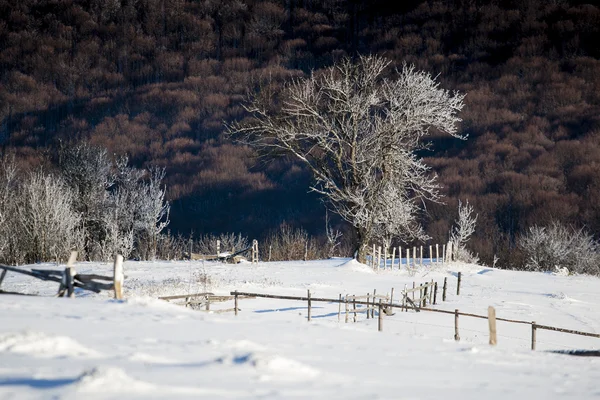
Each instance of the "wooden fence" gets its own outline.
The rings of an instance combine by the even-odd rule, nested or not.
[[[426,307],[419,307],[414,305],[393,303],[390,298],[389,302],[384,303],[384,298],[378,298],[378,301],[371,301],[372,297],[362,300],[365,296],[353,296],[344,298],[340,295],[338,299],[322,298],[312,297],[309,290],[307,297],[297,296],[290,296],[256,293],[251,293],[234,291],[230,293],[234,298],[236,306],[236,316],[237,310],[238,298],[268,298],[285,300],[308,301],[308,320],[310,321],[312,302],[318,302],[335,303],[348,305],[350,298],[353,309],[346,308],[346,323],[348,320],[348,313],[368,312],[377,309],[378,311],[378,331],[383,331],[383,319],[385,314],[390,314],[389,310],[397,308],[404,312],[409,310],[442,313],[454,316],[454,326],[455,330],[454,337],[456,341],[460,341],[459,326],[459,317],[469,317],[483,319],[487,319],[489,323],[490,340],[490,344],[495,345],[497,342],[496,325],[496,321],[501,321],[511,323],[530,325],[532,329],[531,342],[531,349],[536,350],[537,334],[537,330],[546,330],[597,338],[600,338],[600,334],[580,331],[538,324],[534,321],[529,321],[510,319],[497,317],[493,307],[488,307],[488,315],[483,315],[460,312],[457,308],[453,311]],[[408,299],[408,294],[413,292],[409,291],[403,293],[403,298]],[[367,306],[364,308],[356,308],[356,305],[362,305]],[[422,290],[419,286],[414,290]]]
[[[41,280],[59,283],[59,287],[57,297],[75,297],[75,288],[99,293],[103,290],[113,290],[115,299],[122,299],[122,293],[124,277],[123,270],[123,256],[117,255],[114,262],[113,271],[113,276],[105,276],[94,274],[78,274],[73,266],[77,257],[77,252],[72,252],[66,267],[64,270],[48,270],[34,269],[28,270],[4,265],[0,265],[2,272],[0,276],[0,287],[8,272],[12,272],[27,275]],[[19,294],[21,293],[4,292],[0,290],[0,293],[9,294]]]
[[[427,264],[433,265],[446,263],[454,259],[454,255],[452,242],[441,246],[438,244],[428,246],[428,257],[424,257],[424,246],[412,246],[412,253],[410,247],[402,248],[401,246],[390,248],[384,245],[382,246],[372,245],[372,250],[368,256],[368,262],[371,267],[376,270],[389,268],[393,270],[394,268],[401,269],[404,264],[409,271],[415,271],[417,267]],[[405,258],[402,257],[404,249],[405,253]]]

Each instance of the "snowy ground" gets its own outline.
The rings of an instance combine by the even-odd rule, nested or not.
[[[159,296],[207,291],[227,295],[231,290],[303,296],[308,288],[315,297],[337,298],[339,294],[383,293],[433,279],[441,283],[446,276],[449,282],[449,300],[434,307],[486,315],[488,305],[496,307],[497,316],[592,332],[600,332],[600,279],[587,276],[566,276],[498,270],[479,266],[455,264],[423,268],[412,278],[406,270],[381,271],[376,273],[359,264],[340,259],[323,261],[229,265],[197,262],[125,262],[125,302],[110,300],[108,292],[101,295],[78,293],[77,299],[53,298],[58,285],[8,273],[2,289],[39,294],[45,297],[0,296],[0,399],[53,398],[95,398],[146,399],[150,398],[315,399],[470,399],[579,399],[600,397],[600,358],[558,355],[544,350],[600,349],[600,339],[538,330],[538,351],[530,351],[531,326],[498,322],[498,347],[488,347],[487,320],[460,317],[460,342],[453,341],[454,319],[452,315],[422,312],[397,313],[384,319],[384,332],[377,332],[377,320],[366,320],[362,313],[356,323],[338,322],[337,304],[313,303],[313,322],[307,323],[305,302],[268,299],[240,300],[240,315],[203,313],[155,299]],[[77,272],[112,274],[111,264],[78,263]],[[461,296],[456,296],[456,272],[462,271]],[[234,307],[231,302],[212,305],[213,309]],[[57,268],[49,263],[35,268]]]

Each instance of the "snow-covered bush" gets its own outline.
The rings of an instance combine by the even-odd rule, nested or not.
[[[81,215],[73,209],[74,194],[67,184],[59,177],[47,175],[39,171],[30,174],[28,178],[22,185],[19,191],[15,209],[16,213],[15,233],[18,239],[18,249],[23,254],[25,262],[32,262],[52,260],[66,260],[72,250],[80,250],[83,245],[83,233],[81,229]]]
[[[463,205],[459,199],[458,210],[458,217],[455,222],[455,226],[451,229],[450,238],[454,254],[454,260],[467,263],[478,263],[479,259],[477,255],[473,255],[466,247],[466,244],[475,230],[478,215],[474,213],[474,207],[467,202]]]
[[[316,259],[324,257],[319,251],[320,247],[315,239],[310,237],[308,233],[303,228],[294,228],[285,222],[280,225],[278,230],[269,235],[262,246],[261,257],[264,260],[268,260],[270,250],[270,261],[280,261],[310,259]]]
[[[218,235],[210,234],[202,235],[199,239],[195,250],[202,254],[216,254],[217,250],[217,241],[219,241],[219,247],[221,252],[225,252],[234,253],[234,252],[246,249],[249,245],[248,238],[240,233],[237,234],[233,233],[223,233]]]
[[[591,234],[582,229],[577,229],[554,222],[548,227],[532,226],[528,232],[520,237],[519,244],[526,256],[524,269],[534,271],[557,271],[566,269],[571,273],[584,273],[596,275],[600,275],[600,247]]]

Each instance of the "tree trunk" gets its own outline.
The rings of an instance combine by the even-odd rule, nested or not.
[[[355,245],[355,249],[354,256],[356,260],[362,263],[366,264],[367,258],[368,247],[370,243],[371,239],[371,232],[364,228],[357,228],[357,235]]]

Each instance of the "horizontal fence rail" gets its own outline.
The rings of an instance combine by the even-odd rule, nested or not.
[[[237,308],[238,297],[265,298],[301,301],[320,302],[359,305],[366,305],[369,309],[378,307],[371,302],[354,300],[352,296],[336,299],[305,296],[276,295],[260,293],[253,293],[233,291],[229,293],[235,298]],[[455,316],[455,339],[459,341],[458,330],[458,317],[462,316],[489,320],[489,315],[484,315],[448,310],[438,309],[423,307],[411,306],[404,304],[395,304],[391,302],[383,302],[380,300],[378,305],[380,310],[384,308],[414,309],[416,311],[426,311],[452,315]],[[529,321],[495,317],[496,321],[529,325],[532,325],[532,350],[535,350],[536,334],[536,329],[540,329],[596,338],[600,338],[600,334],[538,324],[534,321]],[[380,312],[378,326],[378,330],[382,331],[382,323],[381,318],[384,313]],[[367,309],[348,309],[347,312],[352,313],[356,313]]]

